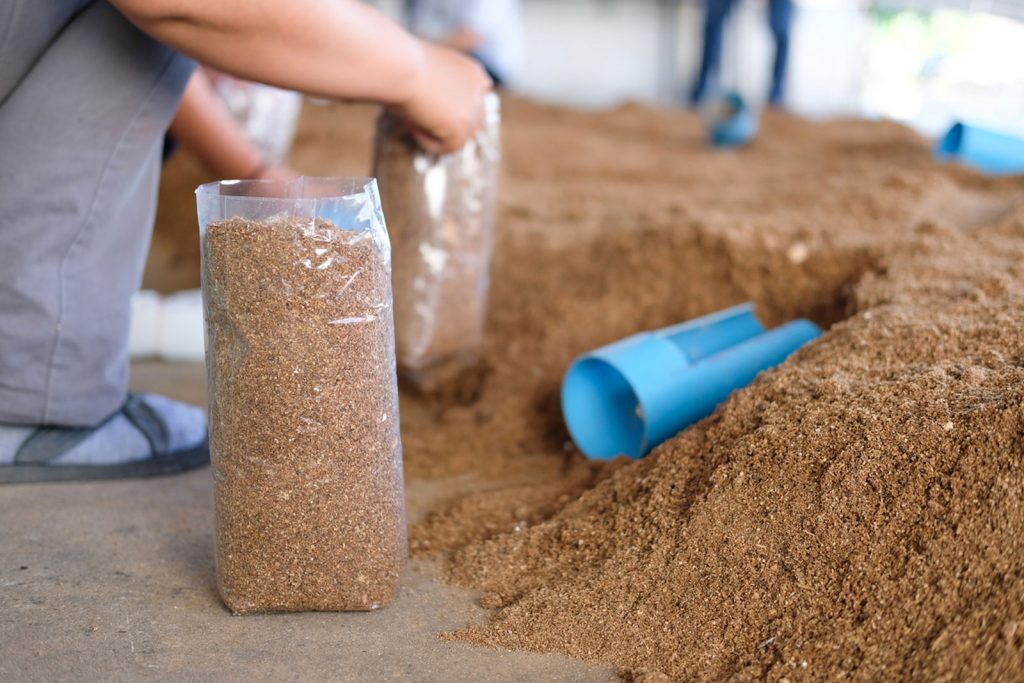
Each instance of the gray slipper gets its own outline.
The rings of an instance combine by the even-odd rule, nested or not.
[[[16,451],[13,462],[0,465],[0,483],[18,483],[56,481],[73,481],[130,478],[176,473],[209,464],[209,446],[206,438],[182,448],[173,442],[181,439],[154,404],[169,405],[175,403],[163,397],[129,394],[127,401],[119,411],[97,426],[88,428],[62,428],[40,427],[34,430]],[[123,416],[144,437],[149,446],[148,456],[114,463],[90,463],[60,462],[77,447]]]

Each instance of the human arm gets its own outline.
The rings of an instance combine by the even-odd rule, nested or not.
[[[482,44],[483,38],[480,34],[468,27],[462,27],[442,41],[442,44],[455,50],[465,53],[472,53]]]
[[[180,106],[172,122],[169,130],[175,141],[196,154],[219,178],[249,178],[284,179],[294,175],[288,168],[265,164],[258,150],[251,144],[214,91],[205,73],[200,68],[194,73],[185,89]]]
[[[114,0],[110,1],[144,32],[206,64],[233,75],[328,98],[374,101],[393,107],[416,125],[421,143],[438,151],[455,150],[478,129],[483,115],[482,95],[490,88],[490,80],[476,63],[452,51],[417,40],[375,9],[353,0]]]

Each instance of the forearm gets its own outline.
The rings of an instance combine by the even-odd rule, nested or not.
[[[177,142],[197,155],[219,178],[248,178],[259,172],[262,161],[257,150],[245,137],[224,105],[217,96],[202,69],[195,72],[186,89],[177,113],[170,127],[170,132]]]
[[[352,0],[111,0],[129,19],[147,33],[206,64],[241,77],[333,99],[362,99],[391,104],[403,104],[415,92],[423,67],[423,53],[419,42],[376,10]]]
[[[482,37],[472,29],[462,28],[443,41],[443,44],[447,46],[465,53],[471,53],[477,49],[482,42]]]

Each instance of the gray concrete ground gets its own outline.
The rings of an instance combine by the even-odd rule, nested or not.
[[[440,584],[434,564],[416,560],[409,566],[394,604],[380,612],[232,617],[218,600],[213,573],[210,471],[204,470],[184,475],[139,481],[7,486],[0,490],[0,681],[280,681],[615,681],[614,672],[557,655],[500,651],[441,641],[436,633],[486,618],[471,592]],[[198,403],[203,402],[203,373],[199,366],[146,363],[135,367],[134,386]],[[408,491],[410,515],[415,517],[451,486],[435,483],[413,484]]]

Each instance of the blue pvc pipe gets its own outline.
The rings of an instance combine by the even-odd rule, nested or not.
[[[798,320],[765,333],[748,304],[656,332],[641,333],[582,356],[569,368],[562,386],[562,408],[572,439],[588,458],[609,459],[621,454],[637,459],[668,438],[711,413],[734,390],[748,385],[759,372],[781,362],[800,346],[820,335],[820,330],[810,321]]]
[[[709,415],[734,391],[750,384],[761,371],[780,364],[801,346],[820,336],[820,329],[808,320],[797,320],[776,328],[705,360],[679,376],[671,378],[660,387],[658,413],[649,416],[648,435],[648,448],[652,448],[692,424]]]
[[[762,333],[766,331],[754,312],[754,306],[750,303],[746,303],[659,330],[656,334],[673,342],[683,353],[689,361],[693,363]]]
[[[728,113],[725,117],[713,119],[710,129],[710,136],[712,144],[717,147],[726,148],[741,146],[747,144],[755,137],[758,126],[758,120],[754,113],[738,93],[729,93],[723,98],[722,107]]]
[[[941,160],[954,160],[992,175],[1000,175],[1024,173],[1024,139],[1004,133],[957,122],[937,143],[935,149],[935,156]]]

